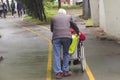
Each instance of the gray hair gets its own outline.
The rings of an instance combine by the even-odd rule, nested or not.
[[[61,8],[58,10],[58,14],[66,14],[66,10]]]

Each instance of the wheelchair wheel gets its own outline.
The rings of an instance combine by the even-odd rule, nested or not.
[[[84,46],[81,46],[80,49],[80,58],[81,68],[82,72],[84,72],[86,68],[86,60],[84,52]]]

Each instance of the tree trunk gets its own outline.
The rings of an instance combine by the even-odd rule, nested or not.
[[[46,16],[44,10],[43,4],[43,0],[40,0],[40,2],[37,0],[36,1],[37,11],[39,19],[42,21],[47,21],[46,18]]]
[[[8,7],[8,11],[11,11],[10,7],[9,0],[6,0],[7,5]]]
[[[0,1],[3,3],[3,0]]]
[[[41,4],[42,12],[45,22],[46,20],[47,22],[45,12],[44,11],[43,0],[42,0],[40,6]]]
[[[39,1],[37,0],[35,0],[35,5],[33,6],[37,6],[35,8],[35,12],[37,16],[35,16],[39,18],[39,20],[43,20],[41,13],[41,9],[39,5]],[[40,9],[40,10],[39,11],[39,9]]]
[[[58,0],[58,9],[61,8],[61,0]]]
[[[44,10],[43,0],[29,0],[31,1],[27,0],[18,0],[16,1],[20,1],[25,5],[27,13],[29,14],[27,15],[34,17],[32,18],[37,18],[42,21],[47,21],[46,16]]]
[[[83,18],[86,19],[90,18],[91,14],[90,9],[90,5],[89,0],[83,0]]]

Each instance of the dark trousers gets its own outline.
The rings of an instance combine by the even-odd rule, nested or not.
[[[15,9],[13,7],[12,11],[12,15],[13,17],[15,13]]]
[[[18,16],[21,17],[22,17],[22,10],[18,10]]]

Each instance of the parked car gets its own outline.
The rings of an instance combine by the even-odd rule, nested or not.
[[[76,5],[79,5],[83,3],[83,0],[76,0]]]

